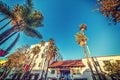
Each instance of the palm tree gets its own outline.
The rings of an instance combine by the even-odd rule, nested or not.
[[[11,78],[14,80],[17,76],[18,78],[18,74],[22,73],[20,72],[24,70],[22,66],[24,61],[24,57],[26,56],[22,56],[25,54],[18,53],[14,53],[17,55],[14,56],[14,60],[12,60],[12,64],[13,62],[12,67],[13,68],[15,68],[14,72],[14,76]]]
[[[29,65],[31,66],[32,63],[35,57],[35,55],[36,57],[38,53],[39,55],[40,50],[41,50],[39,46],[35,46],[34,49],[33,47],[31,52],[33,55],[31,61]],[[31,69],[30,72],[32,69],[31,67]]]
[[[57,47],[55,46],[54,39],[51,38],[49,41],[48,48],[45,54],[46,54],[47,66],[45,77],[45,80],[47,80],[48,68],[51,60],[54,59],[57,54]]]
[[[84,33],[84,32],[86,29],[86,25],[85,24],[81,24],[80,27],[80,32],[78,32],[75,36],[76,41],[82,48],[84,52],[84,54],[86,57],[88,65],[91,71],[93,80],[97,80],[96,79],[93,72],[92,67],[87,54],[86,51],[85,47],[87,42],[87,38]]]
[[[42,24],[43,17],[41,13],[42,12],[36,11],[38,10],[33,10],[32,0],[27,0],[25,5],[23,6],[17,4],[12,11],[11,11],[7,5],[1,2],[0,3],[0,13],[1,13],[7,17],[11,20],[12,27],[8,29],[1,34],[0,35],[0,42],[3,43],[7,40],[3,41],[6,37],[10,35],[14,32],[19,32],[23,31],[27,36],[34,37],[41,39],[42,37],[42,35],[36,30],[34,29],[37,28],[38,28],[43,25]],[[10,36],[11,37],[14,35]]]
[[[6,71],[5,69],[1,77],[0,78],[1,79],[6,79],[4,78],[8,75],[6,75],[12,68],[16,66],[17,63],[15,62],[17,61],[16,58],[17,60],[16,54],[11,54],[13,55],[9,56],[7,64],[8,65],[4,67],[6,67]]]
[[[8,58],[7,65],[7,71],[5,71],[5,76],[7,76],[11,70],[12,68],[16,68],[15,72],[16,74],[16,70],[19,69],[21,70],[17,71],[18,74],[21,73],[20,71],[24,72],[24,67],[26,56],[26,50],[28,49],[27,45],[23,46],[22,48],[18,48],[14,53],[7,57]],[[17,75],[13,77],[14,79]]]
[[[98,7],[100,11],[100,13],[101,13],[105,16],[111,20],[116,24],[118,22],[120,22],[120,0],[99,0],[98,3],[99,6]]]
[[[41,47],[45,45],[45,41],[42,40],[40,41]]]

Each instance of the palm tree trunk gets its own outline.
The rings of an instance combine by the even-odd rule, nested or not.
[[[92,76],[93,80],[97,80],[96,79],[94,75],[94,72],[93,72],[91,64],[88,58],[88,55],[87,55],[85,47],[82,47],[87,60],[88,67],[89,67],[92,74]]]
[[[49,60],[47,64],[47,67],[45,76],[45,80],[47,80],[48,69],[50,60]]]
[[[11,70],[11,68],[7,68],[9,69],[6,71],[5,79],[7,77]]]
[[[99,73],[98,69],[92,56],[90,52],[90,50],[87,44],[86,46],[88,50],[88,54],[90,55],[90,58],[96,71],[97,75],[99,79],[100,80],[104,80],[100,74]]]
[[[1,27],[0,30],[1,30],[7,26],[11,21],[10,19],[10,21]]]
[[[6,50],[6,51],[10,51],[16,43],[18,40],[20,36],[20,33],[19,33],[16,38],[13,42]]]
[[[31,65],[34,59],[35,55],[34,56],[33,54],[32,59],[29,65],[30,66]],[[28,75],[27,74],[27,79],[28,79],[31,72],[32,66],[31,68]]]
[[[3,80],[5,76],[6,72],[5,70],[0,77],[0,80]]]
[[[7,76],[10,69],[8,65],[6,68],[6,70],[4,70],[4,71],[0,77],[0,80],[5,80],[3,79]]]
[[[35,56],[34,54],[32,57],[32,59],[29,65],[31,65]]]
[[[0,21],[1,22],[8,18],[9,17],[6,17],[1,20]]]
[[[113,76],[110,76],[112,80],[115,80]]]
[[[0,45],[1,45],[14,35],[18,32],[15,32],[2,41],[0,41]]]
[[[34,66],[33,64],[30,71],[31,72]],[[37,55],[34,61],[35,62],[37,58]]]
[[[42,68],[42,73],[40,79],[40,80],[44,80],[43,77],[45,64],[47,60],[47,58],[45,58],[45,61]]]

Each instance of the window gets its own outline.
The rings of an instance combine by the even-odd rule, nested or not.
[[[104,69],[105,71],[109,71],[110,69],[111,64],[110,61],[107,60],[102,62],[106,65],[104,65]]]
[[[41,63],[39,63],[38,67],[40,67]]]
[[[76,74],[81,74],[79,69],[76,69]]]
[[[36,63],[35,64],[34,62],[33,67],[35,67]]]
[[[107,60],[105,61],[102,62],[106,65],[104,66],[108,65],[111,65],[110,61]]]
[[[98,66],[99,66],[99,65],[98,61],[95,61],[95,65]]]
[[[44,54],[42,52],[41,58],[44,58]]]
[[[28,59],[30,59],[30,56],[28,56]]]
[[[55,70],[51,70],[51,74],[55,74]]]
[[[116,60],[117,64],[120,64],[120,60]]]

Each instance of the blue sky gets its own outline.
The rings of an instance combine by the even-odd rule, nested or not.
[[[113,24],[109,25],[109,20],[97,11],[95,11],[96,5],[96,0],[47,0],[49,1],[43,0],[33,0],[34,8],[38,10],[42,13],[44,17],[44,22],[43,20],[44,27],[36,29],[43,35],[43,40],[48,41],[50,37],[51,38],[54,38],[55,41],[57,46],[59,49],[59,51],[62,55],[65,60],[74,59],[80,59],[84,57],[84,55],[81,47],[76,43],[74,35],[79,31],[79,25],[83,23],[85,23],[87,26],[87,30],[85,33],[89,40],[88,41],[88,45],[90,49],[93,56],[101,56],[116,55],[120,55],[120,34],[119,36],[120,30],[120,24],[114,25]],[[22,32],[21,35],[21,36],[19,41],[12,50],[11,52],[15,50],[16,50],[16,48],[20,47],[26,44],[33,45],[31,44],[36,44],[40,42],[38,39],[25,36]],[[22,4],[26,1],[24,0],[1,0],[6,3],[7,3],[12,9],[15,4]],[[6,48],[10,43],[10,42],[14,40],[12,38],[11,40],[5,43],[4,45],[0,46],[2,48]],[[3,16],[0,15],[0,18],[1,20]],[[0,57],[0,59],[3,59],[3,57]],[[9,26],[7,28],[11,26],[9,24]],[[1,22],[0,25],[2,25]]]

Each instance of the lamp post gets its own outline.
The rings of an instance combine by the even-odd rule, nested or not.
[[[93,73],[91,62],[90,62],[87,54],[86,51],[87,38],[84,33],[84,31],[85,31],[87,26],[85,24],[81,24],[80,27],[80,32],[79,32],[75,35],[76,41],[82,48],[84,52],[84,54],[86,58],[88,66],[90,69],[92,76],[93,80],[96,80],[96,77],[94,75],[94,71]]]

